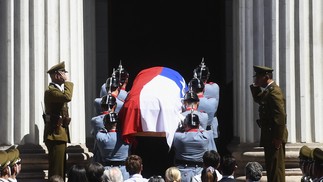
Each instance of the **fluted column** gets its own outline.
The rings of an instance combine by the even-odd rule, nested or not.
[[[43,98],[44,90],[48,82],[48,76],[45,74],[47,70],[47,62],[45,59],[45,22],[45,1],[41,0],[33,0],[30,4],[30,82],[29,80],[31,90],[30,95],[30,133],[33,139],[35,144],[41,144],[43,141],[42,135],[43,133],[44,122],[39,115],[40,115],[44,108],[44,102]]]
[[[70,23],[69,21],[70,28],[70,56],[71,80],[75,82],[73,100],[71,104],[71,116],[73,120],[70,127],[71,129],[71,143],[85,143],[86,134],[85,133],[85,89],[84,85],[86,80],[85,81],[84,68],[84,41],[83,28],[84,30],[83,23],[83,1],[79,0],[69,0],[70,13]],[[91,78],[90,76],[86,78]]]
[[[25,142],[31,142],[28,134],[30,133],[29,121],[30,117],[30,112],[25,112],[31,110],[30,105],[30,86],[29,82],[30,78],[29,59],[29,2],[24,0],[18,0],[14,2],[14,65],[14,101],[14,133],[14,143],[20,143],[22,139],[24,143]]]
[[[312,81],[313,79],[312,94],[312,101],[313,99],[312,108],[313,116],[310,121],[314,121],[313,123],[314,133],[313,140],[317,142],[323,142],[323,136],[321,128],[323,128],[322,117],[323,119],[322,107],[323,109],[323,96],[322,92],[323,88],[323,52],[322,54],[323,46],[323,36],[322,32],[323,32],[322,28],[323,22],[323,2],[320,0],[313,0],[310,6],[311,11],[310,16],[312,19],[312,23],[310,29],[312,31],[311,35],[312,45],[312,50],[311,55],[313,60],[312,63],[313,66],[311,71],[313,76]]]
[[[14,1],[0,0],[0,22],[1,26],[0,31],[0,76],[1,83],[0,92],[0,101],[1,105],[0,114],[0,132],[2,136],[0,139],[0,143],[7,145],[12,143],[14,139],[14,77],[14,17]]]
[[[42,118],[42,104],[44,96],[44,91],[51,80],[46,72],[51,66],[62,61],[66,61],[66,67],[69,72],[70,79],[75,85],[73,98],[70,104],[70,113],[72,118],[72,122],[70,126],[71,142],[75,144],[85,143],[85,116],[84,65],[83,0],[73,0],[69,1],[61,0],[33,0],[29,1],[21,0],[14,1],[10,0],[0,0],[0,71],[1,85],[0,89],[1,93],[0,100],[0,130],[1,134],[0,141],[0,145],[6,145],[30,143],[43,144],[43,134],[44,124]],[[90,76],[89,81],[95,78]]]

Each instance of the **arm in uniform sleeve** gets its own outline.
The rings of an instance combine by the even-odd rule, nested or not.
[[[71,82],[65,82],[64,85],[64,92],[62,92],[58,89],[51,89],[44,93],[48,96],[45,96],[45,99],[49,102],[70,102],[72,98],[73,92],[73,83]]]
[[[252,84],[251,83],[250,88],[254,101],[259,104],[261,100],[261,95],[262,91],[260,87],[259,86],[255,86]]]

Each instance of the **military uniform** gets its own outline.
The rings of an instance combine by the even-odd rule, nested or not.
[[[103,120],[105,115],[109,113],[108,111],[103,111],[100,115],[96,116],[91,119],[91,124],[92,128],[91,133],[94,138],[95,138],[97,134],[104,126]],[[94,142],[93,155],[93,161],[96,162],[102,163],[100,153],[98,149],[97,142],[96,138]]]
[[[302,146],[299,152],[299,160],[300,168],[302,172],[303,175],[301,179],[301,182],[311,182],[313,181],[312,178],[313,175],[311,171],[312,171],[313,163],[313,150],[311,150],[308,146],[304,145],[305,146]]]
[[[117,114],[112,112],[106,115],[105,114],[104,123],[105,127],[100,130],[96,135],[96,141],[97,145],[101,158],[102,164],[104,165],[106,169],[108,169],[112,167],[119,167],[123,175],[123,179],[125,180],[129,178],[129,174],[126,169],[125,164],[125,160],[126,160],[128,156],[130,151],[130,147],[129,144],[125,143],[122,138],[122,134],[121,132],[117,130],[117,126],[116,125],[118,121],[117,116]],[[109,130],[106,129],[109,128]]]
[[[199,111],[195,109],[193,109],[193,115],[194,114],[198,115],[200,121],[200,125],[201,129],[206,130],[208,122],[208,117],[207,113]],[[191,108],[189,107],[185,109],[187,110],[181,113],[184,118],[189,114],[191,114],[192,112]]]
[[[208,82],[209,77],[210,73],[208,68],[205,64],[204,62],[204,58],[203,57],[201,63],[193,72],[195,77],[191,80],[192,82],[195,78],[196,79],[200,80],[203,84],[203,94],[199,93],[200,103],[198,111],[199,110],[203,110],[207,113],[208,113],[209,118],[208,123],[208,129],[212,129],[213,133],[215,139],[218,138],[218,119],[216,115],[216,114],[218,107],[220,94],[220,90],[219,85],[213,82]]]
[[[7,177],[3,175],[6,175],[4,174],[3,173],[3,172],[5,169],[10,163],[10,161],[8,159],[9,157],[6,151],[0,150],[0,182],[8,182]]]
[[[275,82],[271,82],[263,91],[260,86],[250,85],[251,92],[255,102],[259,104],[259,119],[257,122],[261,129],[260,146],[264,146],[266,168],[267,174],[267,180],[270,182],[285,182],[285,144],[287,141],[288,134],[286,124],[285,99],[281,90]],[[256,77],[258,75],[271,73],[273,70],[267,67],[253,66],[256,73]],[[275,139],[276,140],[282,141],[282,146],[276,149],[273,143]]]
[[[213,139],[213,135],[211,131],[201,130],[199,128],[199,117],[195,114],[191,114],[186,116],[184,121],[184,125],[185,131],[183,132],[177,132],[175,133],[172,146],[174,150],[175,154],[174,159],[175,157],[175,164],[181,173],[181,182],[190,182],[193,177],[201,173],[203,169],[203,156],[206,151],[212,150],[216,150],[215,144]]]
[[[316,148],[314,149],[313,150],[314,169],[314,174],[313,174],[315,179],[312,181],[317,182],[323,182],[323,151],[319,148]]]
[[[49,84],[48,88],[45,92],[44,96],[45,108],[45,112],[46,116],[44,118],[45,123],[44,132],[44,141],[46,145],[48,150],[49,164],[49,169],[48,176],[59,175],[65,178],[66,151],[66,146],[67,142],[70,142],[69,130],[68,126],[70,121],[68,110],[69,109],[67,103],[71,101],[73,93],[73,83],[66,81],[62,85],[52,82]],[[65,66],[64,61],[52,67],[47,73],[52,74],[58,71],[65,71]]]
[[[214,98],[206,98],[204,94],[203,93],[199,94],[198,93],[199,100],[200,98],[198,110],[206,112],[208,116],[207,128],[208,130],[212,130],[213,134],[213,138],[218,138],[218,121],[216,116],[215,115],[217,110],[218,104],[218,100]]]
[[[196,175],[200,174],[203,168],[203,155],[205,151],[212,150],[216,150],[212,132],[204,130],[202,131],[198,129],[192,129],[187,132],[176,132],[174,136],[173,146],[175,151],[175,164],[179,169],[181,173],[182,177],[182,182],[190,182],[192,177]]]

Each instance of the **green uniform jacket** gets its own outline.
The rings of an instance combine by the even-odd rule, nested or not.
[[[67,103],[71,101],[73,93],[73,83],[71,82],[65,82],[64,85],[64,92],[63,92],[52,83],[49,85],[47,90],[46,90],[44,95],[45,109],[46,115],[51,117],[46,122],[45,120],[44,137],[44,141],[48,140],[61,141],[70,142],[69,130],[68,127],[58,123],[58,120],[64,118],[69,118],[68,108]]]
[[[263,92],[260,87],[256,87],[252,85],[250,85],[251,92],[255,102],[259,104],[259,122],[261,129],[261,133],[260,146],[269,147],[273,145],[272,143],[273,139],[277,139],[282,140],[284,144],[287,142],[288,132],[286,126],[285,100],[282,92],[279,86],[273,81]]]

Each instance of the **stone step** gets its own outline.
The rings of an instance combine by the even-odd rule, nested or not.
[[[48,152],[46,146],[42,145],[25,144],[18,146],[20,153],[21,162],[22,168],[20,173],[17,177],[18,181],[27,182],[38,182],[47,181],[48,177]],[[68,145],[67,150],[67,170],[74,164],[87,165],[91,159],[93,155],[84,145]]]
[[[237,176],[244,176],[245,168],[244,168],[247,163],[252,161],[256,161],[260,163],[261,165],[265,167],[265,165],[263,147],[258,147],[258,144],[232,144],[229,146],[229,150],[232,151],[232,155],[236,158],[238,165],[236,172],[235,172]],[[301,176],[301,172],[299,168],[299,150],[302,146],[306,145],[311,148],[319,148],[323,146],[322,144],[318,143],[312,143],[308,144],[300,143],[296,143],[294,144],[286,144],[286,155],[285,160],[286,176],[297,176],[295,177]]]

